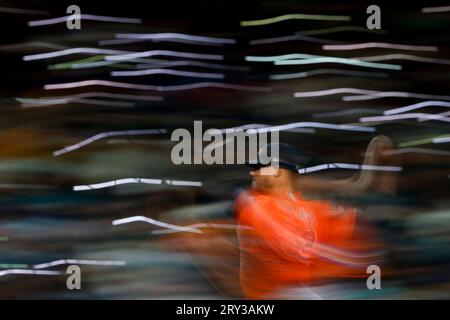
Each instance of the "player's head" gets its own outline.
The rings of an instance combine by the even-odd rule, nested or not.
[[[298,170],[311,164],[311,158],[294,147],[285,143],[273,143],[263,146],[258,153],[258,159],[254,159],[246,165],[251,169],[250,174],[252,177],[252,188],[257,190],[266,191],[281,189],[290,189],[298,175]],[[260,157],[262,153],[269,157],[269,161],[262,163]]]
[[[264,167],[264,173],[262,168],[250,170],[250,174],[252,178],[252,183],[251,185],[252,189],[260,191],[274,191],[279,190],[290,189],[292,186],[297,174],[291,171],[282,168],[278,168],[270,166],[266,166],[268,167]]]

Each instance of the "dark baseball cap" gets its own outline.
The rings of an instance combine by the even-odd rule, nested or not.
[[[271,143],[265,145],[259,149],[257,159],[251,159],[245,164],[252,170],[257,170],[264,167],[270,166],[274,164],[281,168],[292,171],[298,173],[299,169],[308,167],[316,165],[317,161],[309,154],[301,151],[291,145],[284,143]],[[261,156],[263,153],[270,161],[262,163],[261,160]],[[274,150],[278,150],[278,156],[274,151]]]

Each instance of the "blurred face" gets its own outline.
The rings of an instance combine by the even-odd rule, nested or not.
[[[251,189],[267,193],[279,193],[292,192],[294,189],[294,185],[297,178],[297,175],[286,169],[269,166],[258,169],[250,171],[252,179]]]
[[[268,190],[276,188],[279,184],[279,180],[282,170],[269,166],[265,167],[259,169],[250,171],[250,175],[252,178],[252,182],[251,187],[256,190]]]

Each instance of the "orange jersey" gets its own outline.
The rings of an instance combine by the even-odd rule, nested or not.
[[[264,298],[279,290],[329,277],[356,276],[361,274],[361,257],[348,251],[355,248],[351,242],[355,227],[355,209],[351,208],[334,207],[330,203],[322,201],[306,201],[299,193],[280,195],[267,195],[252,191],[240,193],[236,205],[236,212],[238,224],[242,227],[238,230],[241,250],[241,261],[240,276],[242,289],[248,298],[257,299]]]

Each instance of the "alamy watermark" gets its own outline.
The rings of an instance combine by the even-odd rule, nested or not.
[[[279,132],[262,129],[227,129],[223,130],[215,129],[209,129],[203,132],[202,121],[194,121],[193,136],[190,131],[184,128],[180,128],[173,131],[171,137],[171,141],[179,142],[172,148],[171,155],[171,159],[173,163],[177,165],[184,164],[204,164],[208,165],[217,164],[254,164],[258,163],[273,168],[278,168],[279,154],[278,141],[279,143]],[[269,174],[270,169],[263,167],[260,174]],[[204,142],[209,142],[205,147]]]
[[[71,5],[67,7],[66,13],[71,15],[69,15],[66,20],[66,25],[69,30],[80,30],[81,28],[81,10],[79,6],[77,5]]]
[[[66,285],[69,290],[73,290],[75,289],[80,290],[81,288],[81,268],[77,265],[69,265],[67,268],[66,273],[70,275],[67,279],[66,281]]]
[[[371,290],[377,289],[377,290],[381,289],[381,268],[377,265],[369,265],[367,268],[366,273],[371,275],[367,278],[366,285],[369,290]]]
[[[368,5],[366,12],[368,14],[372,14],[367,18],[366,23],[366,25],[367,29],[372,30],[377,30],[381,29],[381,10],[379,6],[377,5],[370,5],[369,7]]]

